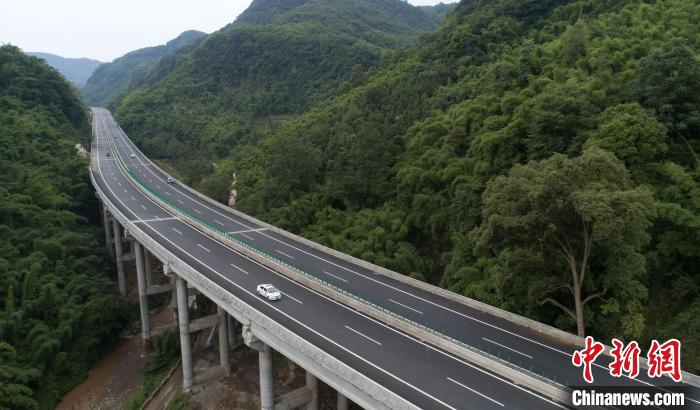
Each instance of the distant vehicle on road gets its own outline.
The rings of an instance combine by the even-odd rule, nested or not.
[[[257,286],[257,293],[262,296],[271,301],[277,300],[281,300],[281,292],[274,287],[270,284],[261,284]]]
[[[136,155],[132,153],[132,154],[129,155],[130,158],[136,158]]]
[[[168,176],[167,181],[168,184],[172,184],[174,182],[173,178],[169,177]]]
[[[106,157],[111,157],[111,153],[110,152],[106,152]]]

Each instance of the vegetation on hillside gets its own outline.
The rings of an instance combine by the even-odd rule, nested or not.
[[[234,146],[242,141],[255,141],[268,130],[316,105],[321,105],[362,82],[390,51],[416,42],[419,35],[436,28],[439,17],[398,0],[305,0],[301,1],[257,0],[235,22],[209,36],[168,74],[152,85],[135,90],[124,99],[116,114],[121,124],[147,152],[177,163],[178,168],[194,182],[209,173],[213,163],[226,157]]]
[[[700,5],[690,0],[651,2],[636,0],[462,0],[437,32],[423,37],[418,48],[382,61],[380,70],[357,69],[323,95],[336,97],[333,101],[306,96],[307,105],[290,106],[297,95],[278,91],[280,83],[292,90],[300,83],[307,94],[320,63],[313,61],[300,73],[298,65],[283,65],[273,77],[264,71],[244,82],[235,54],[222,54],[220,60],[196,60],[206,52],[206,42],[161,85],[129,95],[119,110],[119,118],[149,152],[175,161],[175,165],[209,194],[224,202],[232,172],[238,175],[239,208],[299,234],[395,270],[566,330],[602,337],[638,338],[641,342],[674,337],[683,341],[685,368],[700,371],[700,167],[697,154],[700,147]],[[238,115],[280,114],[279,107],[305,113],[277,128],[248,130],[253,123]],[[278,53],[264,53],[247,68],[286,62]],[[207,61],[213,69],[202,72],[201,82],[185,80],[184,73],[194,74]],[[218,36],[242,36],[235,24]],[[324,55],[323,64],[346,60],[331,53]],[[265,49],[274,50],[280,39],[269,38]],[[217,82],[230,75],[241,82]],[[253,31],[244,44],[256,44]]]
[[[67,82],[53,69],[37,58],[27,56],[14,46],[0,46],[0,409],[53,408],[62,395],[85,378],[89,368],[112,342],[129,319],[129,309],[115,291],[115,286],[108,276],[112,274],[99,226],[89,221],[99,221],[97,202],[88,177],[87,160],[77,154],[74,143],[89,138],[89,128],[84,108]]]
[[[182,33],[176,38],[163,45],[145,48],[133,51],[108,63],[103,64],[95,69],[82,90],[86,101],[90,106],[109,107],[115,107],[127,92],[149,81],[153,81],[151,77],[154,70],[158,67],[158,71],[163,69],[159,64],[163,58],[167,58],[171,65],[179,54],[185,52],[200,41],[206,34],[195,30],[191,30]]]
[[[27,52],[26,54],[44,59],[48,64],[57,70],[77,87],[83,87],[96,68],[102,64],[102,62],[96,60],[85,58],[67,58],[49,53],[37,52]]]

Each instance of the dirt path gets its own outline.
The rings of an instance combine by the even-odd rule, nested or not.
[[[171,376],[148,404],[145,408],[145,410],[157,410],[164,409],[180,387],[182,387],[182,367],[179,365],[173,372]]]
[[[87,379],[64,396],[56,408],[58,410],[75,410],[108,409],[120,408],[127,402],[130,397],[142,384],[142,370],[144,361],[142,355],[142,340],[139,331],[135,336],[120,343],[118,347],[98,362],[96,366],[92,368]],[[153,326],[168,323],[170,319],[170,312],[166,308],[152,317]]]

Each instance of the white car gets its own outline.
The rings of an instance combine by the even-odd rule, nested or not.
[[[130,158],[136,158],[136,155],[132,153],[132,154],[129,155]]]
[[[270,284],[261,284],[257,286],[257,293],[262,296],[271,301],[277,300],[281,300],[281,292],[274,287]]]
[[[173,178],[169,177],[168,176],[167,181],[168,184],[172,184],[174,182]]]

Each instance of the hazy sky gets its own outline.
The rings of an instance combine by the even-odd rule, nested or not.
[[[134,49],[163,44],[189,28],[211,33],[231,22],[250,4],[251,0],[97,0],[12,0],[4,3],[0,15],[0,43],[10,43],[28,51],[43,51],[69,57],[86,57],[108,62]],[[440,3],[441,0],[408,0],[413,5],[430,5]],[[450,3],[458,0],[442,0]]]

